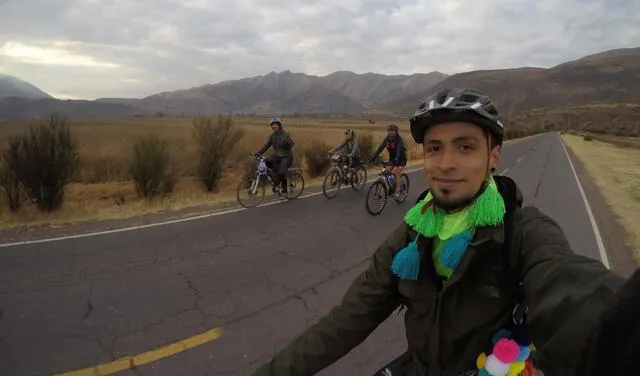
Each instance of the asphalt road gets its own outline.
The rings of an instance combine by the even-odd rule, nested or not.
[[[29,244],[0,248],[0,375],[42,375],[70,371],[141,353],[216,327],[225,330],[220,338],[184,352],[117,374],[127,375],[247,375],[337,303],[351,281],[366,265],[368,258],[424,188],[422,171],[411,173],[411,195],[403,205],[390,202],[381,216],[371,218],[364,209],[365,191],[342,190],[337,198],[329,201],[321,195],[256,209],[139,230],[38,244]],[[576,252],[600,260],[597,242],[583,201],[558,134],[546,134],[508,145],[504,148],[499,171],[514,178],[525,195],[526,204],[536,205],[559,222]],[[321,374],[326,375],[368,375],[401,352],[405,343],[401,317],[394,314],[359,347]]]

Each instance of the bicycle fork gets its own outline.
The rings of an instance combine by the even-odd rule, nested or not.
[[[261,176],[258,173],[255,179],[254,178],[250,189],[250,191],[252,195],[256,195],[258,187],[260,183]]]

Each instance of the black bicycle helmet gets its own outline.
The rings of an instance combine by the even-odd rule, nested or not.
[[[347,129],[345,132],[346,135],[355,136],[355,130],[353,129]]]
[[[498,144],[502,144],[504,136],[504,126],[492,101],[488,96],[475,89],[458,88],[443,90],[433,95],[420,104],[410,120],[411,134],[416,143],[423,143],[425,131],[432,125],[448,122],[462,121],[476,124],[487,130],[495,137]]]
[[[387,131],[389,131],[393,130],[397,132],[399,128],[398,127],[394,122],[391,122],[387,127]]]

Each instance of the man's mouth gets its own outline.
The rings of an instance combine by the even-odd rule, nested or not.
[[[444,178],[434,178],[434,180],[437,184],[439,186],[442,188],[451,188],[460,183],[464,181],[462,179]]]

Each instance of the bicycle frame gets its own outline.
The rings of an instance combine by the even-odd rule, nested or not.
[[[381,181],[385,184],[389,191],[393,188],[389,181],[389,177],[393,175],[394,183],[395,184],[397,184],[396,178],[394,173],[390,171],[389,172],[386,168],[392,164],[388,163],[382,162],[383,167],[376,180]]]
[[[346,160],[344,157],[340,156],[339,157],[335,159],[332,156],[331,160],[335,169],[337,170],[340,177],[341,181],[346,181],[348,177],[344,170],[345,168],[349,169],[349,166],[346,165]]]
[[[270,175],[268,173],[270,169],[266,165],[266,160],[264,156],[260,156],[255,158],[258,162],[256,168],[256,176],[254,180],[250,189],[251,193],[256,194],[258,187],[265,175],[268,180],[273,186],[273,182]]]

